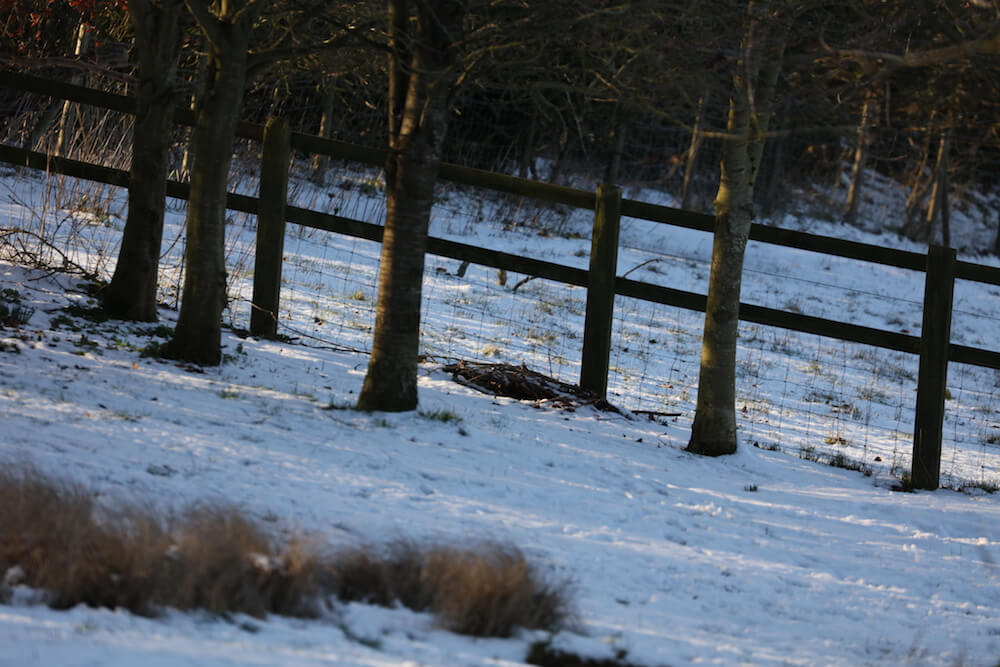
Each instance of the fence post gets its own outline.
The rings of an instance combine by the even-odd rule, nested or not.
[[[955,249],[939,246],[932,246],[928,249],[920,347],[920,355],[911,475],[913,488],[934,490],[939,487],[944,411],[956,260]]]
[[[251,335],[274,339],[277,333],[277,320],[280,292],[290,149],[290,129],[286,120],[272,117],[267,122],[264,131],[261,163],[254,275],[250,331]]]
[[[617,186],[601,184],[597,189],[590,262],[582,356],[580,387],[604,398],[607,391],[619,237],[621,198],[621,189]]]

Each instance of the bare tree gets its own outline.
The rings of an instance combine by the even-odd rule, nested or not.
[[[233,143],[250,63],[250,42],[256,18],[264,2],[250,0],[244,3],[226,1],[186,0],[186,5],[204,35],[207,48],[207,73],[196,103],[196,119],[192,137],[194,168],[192,175],[187,217],[186,270],[178,322],[172,338],[165,347],[165,356],[206,365],[217,365],[221,359],[221,314],[225,304],[226,273],[224,259],[225,194],[233,150]]]
[[[753,190],[769,121],[771,104],[780,71],[784,46],[784,30],[780,15],[770,3],[751,0],[748,4],[739,54],[732,68],[732,86],[720,174],[720,183],[714,204],[716,220],[702,348],[696,411],[687,450],[698,454],[714,456],[734,453],[737,448],[735,408],[735,363],[743,260],[753,216]]]
[[[876,106],[873,95],[869,95],[863,104],[861,112],[861,121],[858,128],[850,179],[847,196],[845,219],[849,224],[856,224],[858,211],[860,205],[864,176],[864,171],[868,161],[870,137],[871,130],[876,114]]]
[[[329,19],[340,6],[327,5],[321,13],[308,3],[279,4],[279,0],[185,0],[185,4],[204,36],[207,50],[205,79],[195,101],[196,122],[191,137],[193,166],[187,216],[186,270],[178,322],[173,336],[164,349],[165,356],[206,365],[217,365],[221,359],[221,316],[226,300],[226,270],[224,260],[226,193],[236,127],[242,106],[245,88],[251,74],[277,62],[340,46],[340,38],[360,30],[358,23],[345,30]]]
[[[111,281],[102,294],[103,307],[111,317],[151,322],[157,320],[156,297],[159,261],[164,220],[168,155],[176,96],[174,85],[180,52],[182,0],[130,0],[128,8],[134,31],[138,68],[135,117],[129,185],[128,213],[116,267]]]
[[[459,75],[457,67],[466,3],[462,0],[413,0],[413,18],[408,0],[389,0],[389,94],[388,98],[389,154],[386,163],[387,212],[382,246],[375,331],[368,370],[358,402],[359,410],[404,411],[416,408],[421,292],[429,221],[442,146],[447,131],[450,99]]]

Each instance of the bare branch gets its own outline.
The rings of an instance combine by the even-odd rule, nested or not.
[[[820,44],[827,53],[844,59],[857,61],[865,64],[882,62],[887,66],[887,73],[900,68],[917,68],[947,64],[971,58],[980,55],[1000,55],[1000,31],[988,37],[971,40],[948,46],[919,52],[913,52],[900,55],[890,53],[855,49],[833,49],[820,38]]]
[[[217,49],[221,48],[221,44],[223,40],[223,36],[218,17],[209,9],[208,4],[205,0],[185,0],[185,4],[203,32],[205,36]]]

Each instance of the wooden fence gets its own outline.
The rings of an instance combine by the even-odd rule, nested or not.
[[[936,247],[923,254],[754,224],[749,235],[751,240],[926,273],[922,328],[920,337],[748,304],[740,304],[740,320],[915,354],[920,356],[911,477],[916,488],[938,488],[948,361],[1000,369],[1000,352],[950,343],[953,289],[956,278],[1000,286],[1000,269],[957,260],[953,249]],[[622,198],[619,187],[601,186],[597,193],[443,163],[438,174],[442,180],[595,211],[590,270],[576,268],[433,237],[428,240],[428,253],[588,288],[580,386],[604,395],[607,385],[614,296],[620,295],[671,306],[704,312],[706,299],[704,295],[628,279],[615,274],[620,217],[628,217],[708,232],[715,230],[713,216]],[[286,122],[275,120],[264,126],[240,121],[236,136],[263,142],[260,198],[229,193],[226,207],[259,216],[251,331],[258,335],[274,335],[279,304],[282,246],[285,222],[380,242],[382,226],[287,205],[284,200],[290,150],[328,155],[334,158],[382,167],[385,151],[289,131]],[[135,103],[132,98],[8,71],[0,71],[0,85],[125,113],[134,113]],[[128,172],[0,144],[0,161],[126,188]],[[168,196],[187,200],[189,185],[170,181],[167,190]],[[177,124],[192,125],[193,113],[181,108],[175,114]]]

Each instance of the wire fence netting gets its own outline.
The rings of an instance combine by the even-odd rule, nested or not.
[[[918,360],[911,355],[743,322],[735,367],[740,442],[877,475],[901,476],[910,466]],[[423,289],[422,352],[430,365],[462,360],[520,365],[570,383],[579,379],[586,305],[586,289],[428,255]],[[748,247],[743,286],[744,302],[916,335],[921,331],[922,274],[884,267],[862,268],[846,260],[752,243]],[[305,344],[367,352],[374,326],[380,246],[375,243],[290,224],[286,233],[279,333]],[[625,297],[617,297],[615,307],[608,388],[611,403],[661,422],[664,440],[683,444],[690,430],[697,393],[703,314]],[[0,225],[37,235],[9,241],[6,256],[56,266],[70,262],[107,279],[113,269],[128,201],[122,189],[2,167],[7,214]],[[442,183],[435,198],[431,235],[581,268],[589,264],[591,212]],[[946,486],[990,486],[1000,483],[1000,373],[985,368],[950,364],[941,472]],[[514,150],[496,152],[495,131],[471,114],[457,123],[447,160],[592,189],[605,178],[608,153],[596,139],[560,150],[540,144],[529,162]],[[635,220],[624,220],[618,274],[704,295],[710,270],[711,236]],[[678,206],[691,132],[639,119],[623,140],[618,175],[629,197]],[[318,176],[312,156],[296,155],[289,190],[290,204],[378,224],[385,222],[384,181],[381,170],[334,161]],[[760,187],[788,204],[771,208],[776,223],[823,233],[846,197],[842,165],[817,175],[814,171],[781,181],[782,169]],[[125,115],[78,112],[64,155],[117,168],[128,168],[130,119]],[[243,329],[250,319],[255,217],[230,211],[227,221],[227,324]],[[994,349],[1000,289],[960,281],[956,289],[953,342]],[[178,307],[184,273],[184,202],[170,199],[163,245],[160,298],[167,307]],[[51,151],[54,132],[32,137],[50,107],[42,97],[2,97],[7,115],[3,141]],[[874,170],[864,219],[900,221],[906,195],[886,174]],[[687,207],[708,211],[716,184],[718,143],[703,143]],[[255,196],[260,145],[242,139],[236,144],[230,190]],[[382,114],[365,106],[332,135],[381,148]],[[820,152],[839,163],[848,148],[842,137],[818,142],[801,136],[785,143],[785,154]],[[295,107],[291,119],[295,131],[316,132],[320,101],[313,95],[315,106]],[[186,128],[177,128],[172,177],[184,179]],[[968,195],[967,219],[986,218],[985,202]],[[989,220],[974,228],[984,240],[990,232]],[[862,233],[855,228],[839,227],[847,236]],[[283,101],[270,111],[293,108]]]

